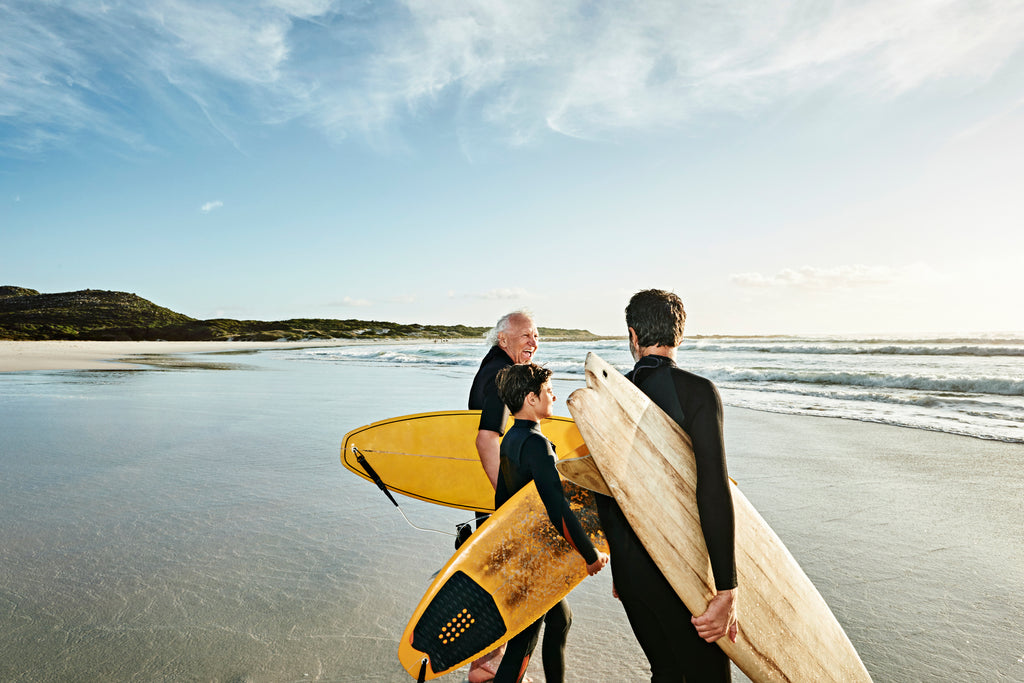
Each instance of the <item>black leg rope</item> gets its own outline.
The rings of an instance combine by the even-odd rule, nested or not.
[[[421,531],[437,533],[458,538],[459,534],[454,534],[450,532],[434,529],[418,527],[410,521],[382,480],[375,470],[371,467],[365,456],[353,445],[352,450],[356,457],[358,463],[363,467],[367,474],[399,511],[408,524],[414,528]],[[456,526],[457,530],[466,524]]]
[[[370,465],[366,458],[354,445],[352,449],[356,456],[357,460],[374,482],[392,503],[396,507],[400,507],[380,477]]]

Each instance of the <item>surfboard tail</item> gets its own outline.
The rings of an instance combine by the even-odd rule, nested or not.
[[[491,593],[462,571],[456,571],[451,575],[426,607],[413,628],[408,643],[409,649],[399,657],[417,671],[406,670],[415,678],[425,674],[423,680],[429,680],[445,674],[471,660],[483,651],[489,649],[507,633],[505,622]]]

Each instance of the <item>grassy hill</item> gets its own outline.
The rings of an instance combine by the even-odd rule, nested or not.
[[[0,290],[0,339],[17,340],[160,340],[183,341],[227,340],[262,341],[351,338],[374,339],[480,339],[490,328],[459,325],[426,325],[350,319],[297,319],[270,321],[219,319],[199,320],[157,305],[135,294],[98,290],[48,294],[20,287],[2,286]],[[585,330],[556,328],[539,328],[541,335],[547,338],[594,339],[599,337]]]

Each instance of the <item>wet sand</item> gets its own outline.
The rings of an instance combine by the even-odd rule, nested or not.
[[[144,363],[132,362],[143,356],[149,356],[248,351],[359,345],[378,345],[390,343],[411,343],[402,341],[358,340],[321,340],[289,342],[200,341],[196,342],[154,341],[127,342],[83,341],[16,341],[0,340],[0,372],[20,372],[46,370],[108,370],[146,367]]]
[[[383,417],[463,404],[470,371],[322,364],[285,353],[224,356],[225,373],[200,367],[168,372],[5,373],[0,380],[0,680],[17,681],[199,680],[240,681],[409,681],[394,655],[403,627],[434,573],[451,555],[451,539],[411,529],[375,487],[340,467],[337,448],[345,431]],[[788,547],[833,609],[876,681],[1024,681],[1024,547],[1021,543],[1024,446],[869,423],[726,408],[726,428],[730,474]],[[570,599],[575,616],[567,650],[569,676],[576,681],[639,681],[648,678],[646,662],[611,591],[609,571],[581,584]],[[465,514],[403,498],[401,507],[421,526],[450,530]],[[185,345],[113,343],[93,347],[90,362],[186,349]],[[194,351],[233,350],[214,342],[186,347]],[[535,682],[545,680],[539,660],[529,666]],[[555,393],[566,397],[575,384],[559,380]],[[443,679],[462,683],[465,669]]]

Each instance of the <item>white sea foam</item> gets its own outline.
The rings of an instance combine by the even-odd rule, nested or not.
[[[1024,396],[1024,379],[989,377],[974,377],[954,375],[946,376],[925,376],[910,374],[883,374],[859,372],[827,372],[726,368],[710,370],[706,375],[715,382],[743,382],[755,384],[764,382],[821,385],[835,385],[851,387],[905,389],[962,394],[991,394],[1007,396]]]
[[[878,339],[722,338],[687,340],[678,351],[679,366],[715,381],[727,405],[796,414],[825,415],[878,422],[1014,442],[1024,442],[1024,336],[1005,335],[997,339]],[[427,343],[404,345],[344,347],[296,351],[306,359],[322,362],[399,365],[454,370],[471,376],[488,349],[481,343]],[[560,380],[582,383],[585,354],[594,350],[624,374],[634,365],[623,339],[592,342],[543,342],[536,359]]]
[[[811,343],[788,340],[772,340],[759,343],[746,343],[742,341],[727,344],[701,341],[683,345],[682,349],[713,353],[721,352],[781,354],[858,355],[883,355],[942,356],[1019,357],[1024,356],[1024,343],[976,344],[933,342],[920,343],[905,342],[901,343],[847,342],[828,341]]]

